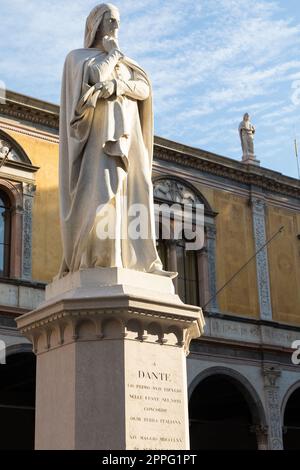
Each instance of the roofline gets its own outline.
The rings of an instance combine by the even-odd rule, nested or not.
[[[56,104],[35,98],[28,95],[21,94],[10,90],[6,90],[6,99],[10,102],[14,102],[21,105],[22,104],[31,108],[41,111],[45,111],[49,113],[58,115],[59,113],[60,106]]]
[[[299,179],[295,178],[265,167],[258,165],[246,164],[241,161],[205,150],[176,142],[161,137],[155,136],[155,144],[160,147],[174,151],[183,155],[187,155],[207,160],[208,162],[212,162],[220,164],[228,168],[246,172],[251,173],[268,175],[271,178],[278,180],[279,178],[284,180],[284,183],[294,186],[300,189],[300,183]]]

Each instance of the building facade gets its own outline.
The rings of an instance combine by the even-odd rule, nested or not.
[[[191,449],[291,449],[300,447],[300,368],[297,348],[300,341],[300,181],[256,165],[245,163],[156,137],[155,141],[153,175],[155,203],[189,205],[193,209],[199,202],[204,208],[204,246],[197,251],[187,251],[185,237],[158,241],[158,248],[166,269],[180,272],[174,286],[182,300],[203,307],[206,320],[205,336],[192,342],[187,364],[188,372]],[[0,441],[0,448],[33,448],[35,371],[35,360],[31,344],[16,330],[15,317],[33,309],[43,300],[45,286],[57,273],[61,258],[58,188],[58,138],[59,106],[7,91],[6,104],[0,104],[0,291],[0,340],[5,353],[0,355],[0,414],[5,432]]]

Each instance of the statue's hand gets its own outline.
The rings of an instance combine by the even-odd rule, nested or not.
[[[102,42],[104,48],[107,53],[110,53],[112,50],[117,49],[119,50],[119,47],[118,40],[115,38],[107,36],[104,36]]]
[[[100,97],[106,99],[112,96],[116,91],[116,84],[115,80],[111,80],[102,83],[101,93]]]

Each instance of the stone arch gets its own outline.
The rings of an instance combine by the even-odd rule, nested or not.
[[[16,278],[21,276],[22,266],[22,237],[23,215],[23,203],[22,184],[13,182],[2,178],[0,178],[0,191],[3,192],[8,202],[10,216],[9,227],[9,232],[10,248],[9,252],[10,258],[7,268],[7,276]]]
[[[290,386],[285,395],[282,401],[281,412],[282,417],[283,441],[283,448],[286,450],[299,450],[300,446],[300,380],[299,380]]]
[[[33,450],[34,446],[35,404],[36,374],[36,360],[30,343],[25,343],[20,337],[20,343],[7,346],[6,355],[6,365],[0,367],[0,419],[2,428],[5,430],[0,441],[0,450]]]
[[[197,203],[204,205],[206,215],[211,215],[216,216],[217,214],[212,208],[207,200],[200,191],[196,188],[189,182],[172,175],[162,175],[157,177],[153,179],[154,198],[159,200],[163,202],[178,203],[182,204],[190,202],[193,205]],[[165,185],[164,193],[167,196],[163,197],[163,192],[160,196],[159,193],[158,187]]]
[[[190,400],[192,394],[198,385],[205,379],[212,376],[217,375],[225,376],[231,378],[234,382],[237,387],[244,397],[251,411],[253,419],[253,424],[258,425],[267,426],[266,414],[261,400],[258,393],[248,379],[239,372],[233,369],[227,367],[219,366],[215,366],[204,370],[204,371],[197,375],[191,383],[188,391]]]
[[[163,340],[164,335],[163,330],[161,326],[158,322],[152,321],[154,322],[149,323],[146,328],[148,338],[152,338],[153,341],[160,342]]]
[[[104,321],[102,325],[102,330],[104,339],[118,339],[124,337],[124,326],[122,320],[116,317],[112,317],[105,320]]]
[[[143,325],[141,321],[137,319],[129,319],[126,324],[126,330],[127,338],[138,339],[142,340],[144,335],[144,329]]]
[[[31,343],[27,342],[22,342],[20,343],[7,346],[6,351],[6,355],[7,357],[10,356],[17,354],[26,353],[33,353],[33,347]]]
[[[281,415],[282,425],[284,425],[284,417],[287,404],[290,398],[296,390],[300,389],[300,380],[299,380],[289,387],[284,396],[282,400],[281,407]]]
[[[76,333],[76,337],[79,339],[88,339],[95,338],[96,336],[96,326],[95,322],[93,318],[80,318],[76,324],[76,330],[75,328]]]
[[[211,309],[218,309],[216,294],[216,237],[215,218],[218,214],[211,206],[203,194],[189,182],[172,175],[161,175],[153,179],[153,190],[155,205],[156,229],[159,229],[157,246],[160,257],[166,270],[178,272],[178,278],[174,280],[175,291],[188,303],[193,303],[202,307],[209,305]],[[196,231],[199,245],[196,252],[185,246],[191,243]],[[182,226],[182,218],[187,204],[193,209],[191,213],[187,212],[189,223]],[[200,213],[192,208],[201,203],[204,207],[204,221],[199,218]],[[187,288],[187,282],[191,282],[195,285],[192,290]],[[162,209],[164,205],[170,206],[170,214]],[[187,279],[187,272],[192,273],[192,279]],[[203,231],[200,238],[199,224]],[[179,265],[178,260],[182,258],[183,262]]]

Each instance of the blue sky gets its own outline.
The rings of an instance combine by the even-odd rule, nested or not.
[[[140,63],[148,72],[153,82],[155,106],[155,134],[236,159],[242,158],[237,128],[243,114],[249,111],[252,122],[256,127],[255,150],[262,165],[291,176],[298,177],[293,142],[295,135],[300,140],[300,0],[199,0],[195,2],[188,0],[120,0],[115,2],[121,13],[120,45],[125,53]],[[71,49],[82,47],[85,17],[98,2],[87,0],[0,0],[1,10],[1,31],[0,80],[4,81],[8,89],[53,102],[59,103],[61,72],[65,56]]]

